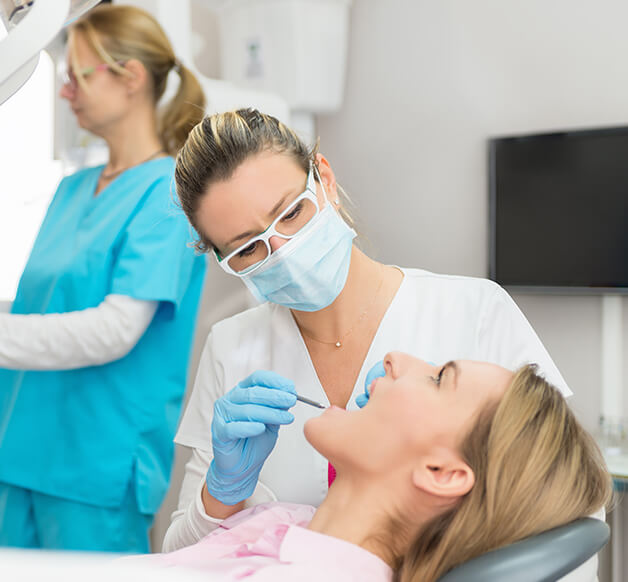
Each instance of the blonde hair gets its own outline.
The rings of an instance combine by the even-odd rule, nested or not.
[[[316,156],[318,152],[318,142],[311,148],[307,147],[295,132],[273,116],[264,114],[254,108],[249,108],[207,116],[191,131],[187,140],[176,159],[175,177],[176,191],[182,207],[189,221],[199,234],[199,239],[195,246],[199,252],[206,252],[214,246],[198,228],[196,217],[200,201],[212,183],[230,178],[237,168],[248,158],[264,151],[289,154],[307,174],[311,164],[316,164]],[[338,191],[344,202],[340,208],[340,214],[349,225],[354,224],[345,207],[350,201],[342,189],[338,185]]]
[[[113,72],[123,75],[131,74],[120,64],[132,59],[140,61],[146,69],[152,82],[153,98],[155,107],[165,91],[169,72],[174,69],[179,75],[180,81],[177,93],[163,109],[158,118],[158,132],[164,148],[170,155],[175,155],[184,143],[191,128],[198,123],[204,114],[205,98],[199,83],[193,73],[179,62],[164,31],[155,18],[145,11],[134,6],[122,5],[99,5],[88,12],[71,26],[70,31],[81,33],[92,50],[108,64]],[[84,81],[77,72],[79,84]]]
[[[434,519],[424,527],[397,565],[396,580],[400,582],[432,582],[454,567],[476,556],[591,514],[608,504],[612,495],[612,482],[601,454],[594,440],[580,425],[561,394],[537,374],[535,366],[526,366],[517,372],[511,385],[499,403],[494,403],[482,412],[462,444],[461,453],[475,474],[475,485],[454,509]]]

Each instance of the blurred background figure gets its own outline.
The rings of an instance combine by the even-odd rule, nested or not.
[[[67,100],[80,126],[104,140],[108,149],[108,162],[83,169],[63,179],[50,205],[21,278],[10,314],[0,316],[0,544],[8,546],[143,552],[148,551],[148,530],[167,490],[173,454],[172,440],[185,388],[189,356],[206,263],[188,246],[193,237],[184,217],[173,201],[171,187],[175,154],[204,111],[204,95],[194,75],[179,62],[162,28],[152,16],[137,7],[104,5],[90,11],[71,26],[68,37],[67,68],[61,96]],[[156,110],[172,70],[179,78],[177,91],[163,110]]]

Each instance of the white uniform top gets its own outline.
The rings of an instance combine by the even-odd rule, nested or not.
[[[363,391],[366,374],[388,351],[401,351],[439,364],[454,359],[463,359],[492,362],[513,370],[526,363],[537,363],[542,374],[567,397],[571,392],[535,332],[509,295],[498,285],[486,279],[441,275],[415,269],[402,269],[405,276],[380,324],[360,371],[347,408],[356,409],[355,397]],[[274,304],[266,303],[215,324],[204,347],[194,388],[175,439],[177,443],[195,448],[194,455],[187,467],[178,506],[164,543],[166,551],[192,543],[213,529],[216,522],[205,515],[200,498],[200,490],[211,456],[211,426],[214,402],[252,372],[259,369],[271,370],[294,381],[297,393],[324,404],[329,404],[301,335],[289,309]],[[299,402],[291,409],[296,420],[290,425],[280,427],[277,444],[262,468],[258,487],[249,504],[276,498],[280,501],[319,505],[328,491],[328,463],[305,439],[302,426],[307,419],[320,414],[319,410]]]

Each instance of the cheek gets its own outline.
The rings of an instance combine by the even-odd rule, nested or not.
[[[372,405],[373,418],[370,422],[372,434],[377,434],[381,442],[393,442],[406,444],[410,448],[418,446],[429,436],[441,431],[441,425],[447,424],[447,413],[436,406],[435,395],[429,392],[414,387],[410,389],[391,389],[387,394],[382,394],[380,400],[376,399],[365,408]]]
[[[384,393],[380,393],[378,399],[376,394],[371,404],[373,413],[377,415],[379,423],[385,427],[397,426],[397,428],[404,427],[415,422],[421,416],[426,404],[426,398],[420,398],[420,394],[416,388],[409,389],[392,387]]]

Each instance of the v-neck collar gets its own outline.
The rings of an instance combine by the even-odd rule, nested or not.
[[[361,367],[356,378],[348,404],[352,401],[353,397],[360,384],[360,380],[363,376],[365,364],[371,361],[372,351],[376,349],[381,331],[385,326],[388,319],[392,317],[400,298],[405,291],[407,285],[406,281],[408,278],[406,271],[402,268],[395,265],[391,265],[400,270],[404,276],[396,292],[379,323]],[[288,325],[296,337],[295,341],[298,342],[299,348],[302,352],[315,383],[319,388],[325,399],[324,405],[330,405],[327,395],[321,383],[303,337],[294,318],[290,309],[284,307],[280,310],[285,313],[285,317],[289,320]]]
[[[123,179],[128,179],[130,173],[134,173],[137,169],[144,168],[146,165],[173,159],[168,155],[163,157],[149,160],[128,168],[123,171],[101,190],[96,194],[96,190],[100,176],[106,165],[104,164],[94,167],[93,181],[90,187],[91,200],[97,200],[103,197],[103,195],[116,190],[123,183]]]

